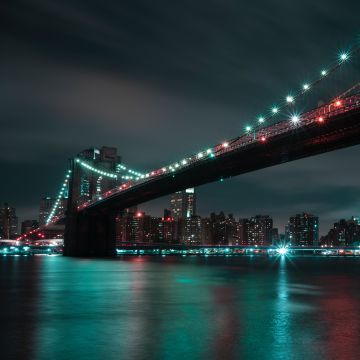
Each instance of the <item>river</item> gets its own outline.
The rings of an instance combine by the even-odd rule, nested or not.
[[[173,359],[264,359],[268,360],[291,359],[360,359],[360,258],[292,257],[269,258],[260,256],[228,257],[134,257],[111,259],[78,259],[59,256],[0,257],[0,287],[1,359],[107,359],[146,359],[150,360]]]

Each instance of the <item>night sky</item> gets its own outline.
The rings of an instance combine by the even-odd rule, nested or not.
[[[303,0],[295,2],[287,0],[256,1],[200,0],[183,1],[169,0],[94,1],[6,0],[0,3],[0,120],[1,124],[0,159],[1,173],[0,202],[8,201],[17,208],[20,218],[37,218],[39,199],[43,196],[56,194],[68,165],[68,158],[85,148],[104,145],[117,146],[125,164],[141,171],[157,168],[239,134],[245,124],[286,94],[290,88],[316,73],[325,64],[332,62],[340,51],[359,38],[360,1]],[[262,170],[198,188],[198,212],[202,215],[221,210],[239,216],[270,214],[281,229],[289,216],[306,210],[320,216],[321,231],[325,232],[339,218],[360,215],[360,146],[350,148]],[[168,202],[168,197],[141,206],[148,212],[159,215]]]

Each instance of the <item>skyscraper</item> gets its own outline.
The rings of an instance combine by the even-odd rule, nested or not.
[[[188,245],[196,245],[201,243],[202,228],[202,224],[201,217],[199,216],[193,215],[184,219],[183,220],[183,233],[182,242]]]
[[[318,244],[319,232],[318,226],[319,224],[319,220],[316,216],[306,213],[301,213],[303,214],[298,214],[292,217],[290,217],[289,222],[287,229],[287,239],[290,241],[291,245],[298,246],[310,246]]]
[[[171,214],[174,219],[177,220],[181,218],[184,219],[196,215],[196,196],[194,188],[190,188],[183,191],[177,192],[171,195],[170,206]]]
[[[10,207],[8,203],[4,203],[3,207],[1,208],[0,209],[0,238],[5,239],[13,239],[16,237],[18,228],[18,219],[16,215],[16,209],[12,207]]]

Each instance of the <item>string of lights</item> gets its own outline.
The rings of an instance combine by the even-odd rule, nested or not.
[[[251,132],[259,130],[266,126],[266,122],[272,118],[280,114],[283,109],[289,106],[293,106],[296,100],[310,92],[315,87],[346,63],[360,51],[360,46],[356,46],[348,51],[341,52],[338,56],[338,60],[330,64],[322,69],[318,77],[312,81],[303,83],[298,91],[287,95],[284,100],[277,105],[273,105],[267,115],[260,115],[257,119],[257,123],[253,126],[249,125],[245,125],[245,134],[250,134]],[[201,152],[188,158],[170,165],[161,169],[164,172],[168,171],[173,172],[181,166],[185,166],[194,158],[201,159],[201,158],[205,159],[209,157],[215,157],[214,149],[209,149]],[[220,145],[225,149],[241,138],[242,135],[227,142],[224,142]],[[299,115],[293,114],[290,119],[294,124],[300,121]],[[144,178],[148,176],[143,176],[140,178]]]
[[[104,171],[96,168],[79,159],[80,158],[76,158],[75,160],[78,164],[87,169],[100,175],[115,179],[117,178],[117,174]]]
[[[71,174],[71,170],[69,169],[66,174],[64,181],[59,192],[55,202],[46,221],[46,225],[48,225],[52,220],[55,215],[58,208],[62,199],[63,199],[65,192],[66,189],[68,185],[70,176]]]
[[[337,71],[342,65],[346,63],[360,51],[360,46],[357,46],[352,49],[348,51],[341,52],[338,56],[338,60],[323,68],[320,72],[319,76],[311,82],[307,82],[303,83],[298,91],[294,93],[289,93],[282,102],[278,105],[273,105],[267,115],[261,115],[257,117],[257,124],[254,126],[254,129],[258,129],[265,125],[266,121],[281,113],[281,111],[288,106],[294,105],[295,101],[299,98],[308,93],[317,85],[329,77],[329,75]],[[253,129],[252,125],[245,125],[245,133],[250,133]]]
[[[121,175],[121,176],[116,173],[105,171],[94,167],[83,161],[78,158],[74,159],[77,163],[83,167],[100,175],[111,178],[116,179],[119,177],[126,180],[132,180],[130,179],[140,178],[143,174],[127,167],[121,164],[116,165],[118,168],[127,172],[133,175]]]

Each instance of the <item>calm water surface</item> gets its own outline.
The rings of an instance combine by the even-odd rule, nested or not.
[[[109,260],[93,260],[58,257],[2,257],[0,261],[0,320],[1,326],[0,359],[177,359],[307,359],[360,359],[360,258],[310,258],[272,259],[259,257],[219,258],[157,258],[139,257]]]

